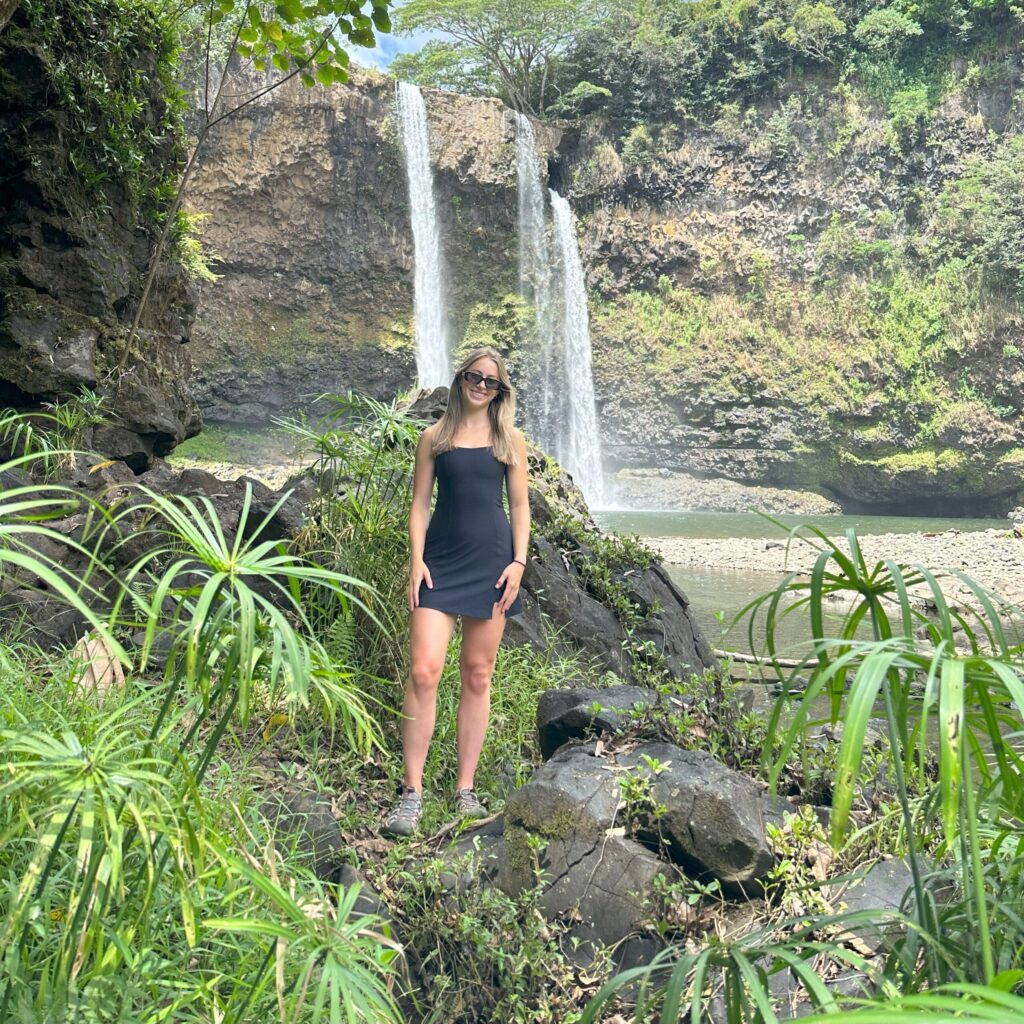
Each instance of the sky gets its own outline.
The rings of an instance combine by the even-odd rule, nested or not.
[[[436,33],[420,32],[412,35],[399,37],[392,34],[377,34],[377,45],[372,49],[360,47],[352,47],[349,54],[356,62],[365,67],[371,67],[386,70],[397,54],[417,51],[430,39],[435,37]]]

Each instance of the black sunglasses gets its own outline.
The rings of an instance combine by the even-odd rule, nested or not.
[[[498,378],[486,376],[476,371],[466,370],[461,375],[464,381],[471,386],[475,386],[483,382],[487,390],[499,392],[509,390]]]

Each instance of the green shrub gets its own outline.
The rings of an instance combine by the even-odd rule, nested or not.
[[[922,141],[930,118],[931,106],[928,88],[923,84],[898,90],[891,96],[888,106],[891,141],[894,149],[905,151]]]
[[[932,206],[928,225],[931,236],[942,255],[963,257],[971,265],[979,267],[990,285],[1010,288],[1024,294],[1024,210],[1019,199],[1024,192],[1024,139],[1013,135],[1001,142],[993,154],[969,159],[962,176],[947,182]]]

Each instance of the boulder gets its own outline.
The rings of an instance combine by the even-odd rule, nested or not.
[[[873,911],[877,919],[868,924],[859,924],[851,929],[873,952],[877,952],[901,937],[904,931],[903,926],[894,921],[886,922],[886,918],[909,909],[908,904],[913,902],[913,877],[909,864],[904,860],[897,858],[887,858],[876,863],[844,892],[841,898],[846,912]]]
[[[651,779],[651,798],[665,809],[656,821],[648,821],[646,836],[653,843],[662,837],[668,840],[671,856],[686,869],[717,878],[726,892],[750,894],[775,862],[766,838],[761,788],[751,779],[727,767],[706,752],[684,750],[668,743],[656,742],[644,745],[619,758],[619,764]]]
[[[624,648],[625,632],[614,612],[589,595],[575,578],[571,578],[556,549],[542,538],[536,540],[537,556],[529,559],[523,578],[523,588],[532,595],[541,610],[549,617],[556,629],[586,656],[602,669],[609,670],[627,679],[632,679],[632,670]]]
[[[330,800],[326,795],[290,786],[268,794],[261,805],[261,811],[273,830],[278,844],[285,856],[293,856],[295,852],[309,858],[311,868],[318,877],[325,881],[335,880],[344,863],[343,857],[346,845],[332,811]]]
[[[615,769],[587,747],[564,749],[538,770],[533,779],[510,796],[505,811],[505,840],[498,857],[496,885],[511,895],[535,886],[539,870],[543,891],[538,904],[546,919],[572,921],[571,933],[584,944],[584,957],[592,943],[615,945],[634,933],[649,912],[648,901],[653,897],[657,879],[672,870],[651,852],[613,827],[620,800]]]
[[[341,865],[335,873],[334,881],[342,888],[347,889],[358,885],[360,890],[352,909],[352,916],[373,915],[379,919],[378,931],[393,940],[399,940],[398,929],[388,909],[376,891],[361,872],[350,864],[346,863]]]
[[[504,816],[499,816],[480,825],[469,825],[464,833],[444,850],[440,856],[446,867],[439,879],[449,889],[461,892],[476,883],[492,884],[497,876],[504,839]]]
[[[547,759],[568,740],[579,739],[605,732],[616,733],[628,723],[631,710],[649,707],[658,700],[654,690],[628,685],[616,685],[605,689],[587,688],[562,688],[542,693],[538,702],[537,715],[537,729],[541,754]]]
[[[715,665],[716,661],[691,612],[689,599],[676,585],[662,565],[655,562],[645,569],[626,574],[623,578],[630,600],[640,608],[641,613],[649,616],[636,628],[636,635],[642,641],[651,641],[664,658],[671,673],[680,678],[702,673],[704,669]]]

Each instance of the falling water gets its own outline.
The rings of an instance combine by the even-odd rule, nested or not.
[[[568,395],[569,414],[567,428],[564,432],[564,462],[592,505],[603,500],[603,479],[600,441],[593,384],[592,357],[586,290],[573,217],[568,201],[553,190],[549,190],[554,226],[554,241],[560,258],[562,278],[563,321],[561,330],[563,345],[562,358],[564,391]]]
[[[446,321],[444,311],[443,270],[439,229],[434,199],[426,108],[420,88],[400,81],[396,91],[396,110],[405,157],[409,188],[410,211],[414,243],[414,302],[416,357],[418,382],[421,387],[435,387],[449,384],[451,380]]]
[[[545,213],[545,199],[532,124],[527,116],[515,112],[516,163],[518,188],[520,291],[524,299],[534,304],[537,338],[532,365],[523,369],[529,384],[528,397],[523,406],[531,434],[544,450],[556,454],[567,417],[563,388],[558,386],[561,377],[555,365],[559,357],[558,317],[557,313],[558,297],[553,290],[554,284]]]

